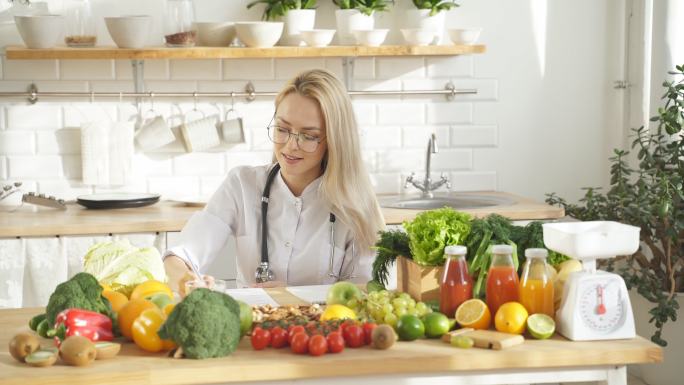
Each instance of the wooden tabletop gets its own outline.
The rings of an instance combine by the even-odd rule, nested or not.
[[[629,340],[590,342],[571,342],[557,335],[548,340],[527,340],[521,345],[500,351],[477,349],[457,349],[438,340],[418,340],[411,342],[398,342],[389,350],[381,351],[365,347],[356,349],[346,348],[341,354],[329,354],[319,357],[292,354],[289,349],[268,349],[254,352],[247,337],[241,341],[236,352],[227,357],[201,360],[167,358],[162,354],[145,353],[132,343],[124,343],[120,354],[114,359],[98,361],[87,367],[71,367],[58,362],[55,366],[44,368],[33,368],[15,361],[7,351],[8,342],[14,334],[28,330],[27,321],[43,309],[27,309],[0,310],[0,383],[4,385],[97,384],[128,384],[133,383],[165,385],[289,380],[357,375],[410,375],[450,372],[454,373],[478,370],[502,370],[575,367],[582,366],[590,367],[663,362],[663,353],[660,347],[640,337]],[[291,302],[282,288],[279,293],[270,292],[277,301]],[[42,340],[48,346],[52,341]]]
[[[17,211],[0,215],[0,238],[19,237],[33,237],[63,235],[90,235],[101,234],[180,231],[191,215],[202,207],[197,205],[189,206],[183,203],[171,201],[163,201],[150,206],[138,208],[101,210],[92,210],[73,203],[67,205],[67,211],[45,208],[35,212],[30,205],[25,205]],[[491,213],[497,213],[516,220],[561,218],[564,214],[563,208],[554,207],[515,195],[501,192],[463,193],[508,198],[516,202],[514,205],[460,210],[481,218]],[[412,220],[422,210],[391,209],[384,208],[382,210],[387,224],[399,224],[406,220]]]

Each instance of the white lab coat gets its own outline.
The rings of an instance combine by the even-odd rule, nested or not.
[[[242,166],[233,169],[202,211],[193,214],[184,227],[180,235],[180,244],[169,249],[164,256],[174,254],[195,267],[203,274],[212,274],[203,270],[216,258],[228,258],[232,256],[216,255],[231,235],[236,237],[237,287],[249,287],[255,285],[255,272],[261,257],[261,197],[271,165],[255,167]],[[270,266],[275,275],[275,280],[285,282],[288,286],[327,284],[334,283],[339,279],[329,276],[330,236],[330,205],[321,198],[318,191],[322,178],[316,179],[307,186],[299,198],[294,196],[278,172],[271,187],[267,217],[268,225],[268,250]],[[362,283],[370,280],[373,255],[361,255],[357,247],[352,255],[352,238],[350,230],[338,219],[335,223],[334,273],[338,274],[342,266],[342,279]],[[349,277],[353,265],[353,277]]]

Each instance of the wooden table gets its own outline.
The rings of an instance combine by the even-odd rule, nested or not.
[[[329,354],[319,357],[295,355],[288,349],[253,351],[247,338],[242,340],[237,351],[228,357],[204,360],[170,359],[161,354],[145,353],[131,343],[125,343],[119,356],[110,360],[96,361],[88,367],[70,367],[60,363],[48,368],[33,368],[15,361],[7,352],[8,341],[16,333],[28,330],[27,323],[31,316],[39,313],[42,309],[0,310],[0,384],[6,385],[93,384],[192,384],[266,381],[282,383],[387,384],[397,385],[405,383],[456,384],[521,384],[557,382],[598,381],[607,385],[626,385],[626,364],[655,363],[663,361],[663,353],[660,347],[640,337],[629,340],[594,342],[571,342],[559,336],[544,341],[526,340],[524,344],[501,351],[455,348],[438,340],[419,340],[411,342],[399,342],[389,350],[379,351],[367,347],[356,349],[347,348],[341,354]],[[279,303],[298,303],[298,299],[282,289],[272,289],[268,292]]]

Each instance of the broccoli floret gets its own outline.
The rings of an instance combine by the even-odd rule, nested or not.
[[[71,308],[76,308],[98,312],[106,315],[114,320],[116,319],[110,303],[106,298],[101,295],[102,289],[97,280],[93,275],[82,272],[77,274],[69,280],[58,285],[50,297],[46,309],[46,318],[51,327],[54,325],[56,316],[63,310]]]
[[[186,357],[198,359],[227,356],[235,350],[240,339],[240,321],[239,316],[240,312],[238,303],[228,295],[202,288],[194,289],[182,302],[176,306],[158,331],[158,335],[164,339],[171,339],[182,348]]]

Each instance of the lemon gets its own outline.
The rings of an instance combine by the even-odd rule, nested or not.
[[[463,327],[467,327],[475,329],[481,329],[485,330],[489,328],[491,321],[491,315],[488,307],[481,299],[471,299],[462,303],[456,310],[455,317],[456,322]]]
[[[529,316],[526,323],[527,325],[527,329],[532,337],[539,339],[546,339],[552,336],[555,330],[555,323],[553,319],[549,316],[545,314],[541,313],[537,313]]]
[[[325,321],[337,319],[356,319],[356,313],[351,309],[343,305],[339,304],[335,304],[331,305],[328,305],[325,310],[321,315],[320,320]]]
[[[507,302],[498,309],[495,316],[495,327],[497,331],[506,333],[517,334],[523,334],[525,330],[528,313],[522,304],[515,302]]]

